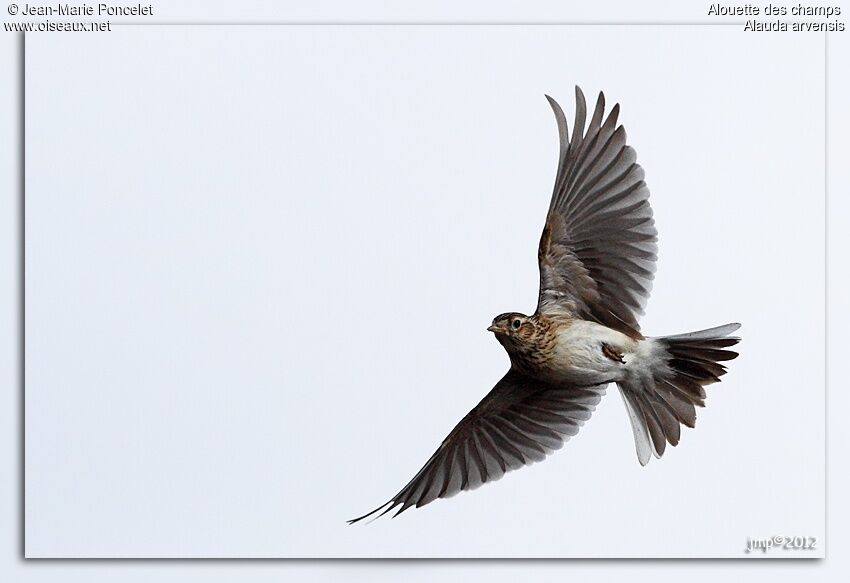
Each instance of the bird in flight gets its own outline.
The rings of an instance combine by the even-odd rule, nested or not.
[[[645,466],[653,455],[660,458],[668,445],[678,445],[681,426],[695,427],[695,406],[704,407],[705,388],[727,372],[722,363],[738,356],[728,348],[741,340],[731,336],[741,325],[734,323],[700,331],[664,337],[647,337],[642,334],[637,319],[643,312],[655,271],[657,235],[642,167],[637,164],[635,150],[626,144],[625,128],[618,124],[619,104],[615,105],[604,120],[605,97],[600,93],[586,131],[587,108],[583,92],[576,86],[576,108],[571,139],[564,113],[556,101],[546,95],[555,115],[561,142],[555,184],[538,250],[540,285],[537,310],[530,316],[515,312],[499,314],[488,328],[509,354],[510,369],[488,394],[454,428],[423,467],[395,496],[372,512],[347,522],[354,523],[381,512],[378,517],[400,506],[394,517],[413,506],[418,507],[501,478],[507,472],[542,460],[576,434],[598,404],[610,382],[617,385],[629,416],[639,462]]]

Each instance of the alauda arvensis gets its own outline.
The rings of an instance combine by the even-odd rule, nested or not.
[[[418,507],[498,479],[509,471],[540,460],[562,446],[591,415],[609,383],[616,382],[630,418],[639,462],[645,466],[652,455],[661,457],[668,443],[674,447],[680,440],[680,425],[695,426],[695,406],[704,406],[704,386],[717,381],[727,371],[720,362],[735,358],[738,354],[726,349],[740,340],[729,335],[739,328],[739,323],[681,335],[651,338],[642,336],[636,317],[642,314],[655,271],[657,237],[642,168],[636,162],[636,152],[626,144],[625,128],[616,125],[620,106],[615,105],[603,123],[604,96],[601,92],[585,133],[586,105],[582,91],[576,86],[576,111],[573,135],[569,138],[566,119],[559,105],[547,96],[556,117],[560,139],[560,154],[554,190],[538,250],[540,289],[535,314],[506,313],[496,317],[489,328],[510,356],[511,368],[487,396],[461,420],[415,477],[383,506],[349,523],[401,506],[396,515],[414,505]]]

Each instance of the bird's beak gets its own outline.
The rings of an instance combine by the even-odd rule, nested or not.
[[[494,332],[499,332],[501,329],[498,327],[494,325],[490,325],[487,329],[487,331]]]

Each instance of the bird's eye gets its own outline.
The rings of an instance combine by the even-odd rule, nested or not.
[[[514,319],[511,324],[511,325],[514,330],[518,330],[521,326],[521,320],[517,319]]]

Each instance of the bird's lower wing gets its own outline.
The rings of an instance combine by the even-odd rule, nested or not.
[[[540,461],[563,445],[569,438],[577,434],[580,427],[589,418],[605,391],[605,385],[570,387],[549,385],[511,370],[501,379],[484,399],[461,420],[427,462],[407,485],[387,502],[366,515],[347,521],[351,524],[376,514],[380,516],[400,506],[397,515],[413,506],[420,507],[438,498],[446,498],[500,478],[509,471]]]

